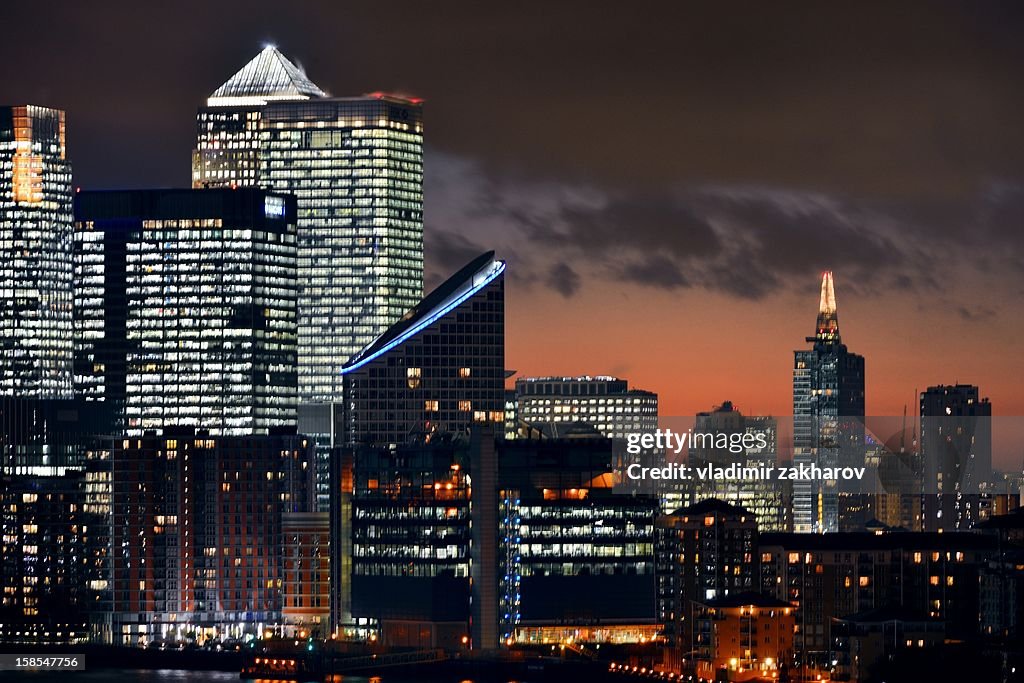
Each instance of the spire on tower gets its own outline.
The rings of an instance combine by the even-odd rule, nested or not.
[[[824,271],[822,279],[819,309],[819,313],[826,314],[835,314],[837,310],[833,280],[833,275],[831,271]]]
[[[814,337],[809,337],[807,341],[825,345],[840,344],[841,340],[839,331],[836,300],[834,288],[833,275],[831,271],[825,271],[822,276],[821,290],[819,304],[819,311],[817,319],[816,333]]]

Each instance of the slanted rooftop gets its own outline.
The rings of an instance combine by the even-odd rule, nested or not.
[[[208,106],[235,106],[251,104],[260,105],[272,100],[293,100],[326,97],[326,93],[309,79],[303,70],[289,60],[275,46],[267,46],[255,57],[212,93],[207,102]]]

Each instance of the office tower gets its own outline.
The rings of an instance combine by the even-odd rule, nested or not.
[[[109,604],[113,643],[124,645],[210,639],[240,638],[283,628],[285,581],[294,582],[288,564],[296,543],[285,536],[286,521],[290,533],[295,533],[293,513],[313,513],[313,448],[304,436],[282,435],[217,436],[185,427],[168,427],[163,434],[119,439],[110,445],[112,567]]]
[[[535,377],[518,379],[515,384],[518,423],[535,426],[555,437],[578,422],[591,426],[608,438],[623,439],[630,433],[654,432],[658,427],[658,395],[652,392],[629,388],[626,380],[604,376],[582,376],[578,377]]]
[[[0,242],[5,256],[0,263],[0,396],[33,399],[67,399],[72,397],[72,265],[69,257],[72,246],[72,205],[71,168],[65,151],[65,116],[63,111],[31,105],[0,108]]]
[[[708,446],[702,441],[689,449],[689,463],[696,467],[712,464],[717,467],[727,467],[734,463],[744,467],[775,467],[777,463],[777,424],[775,418],[762,416],[746,416],[729,400],[709,411],[697,414],[694,427],[694,433],[722,434],[736,440],[746,437],[750,447],[742,446],[739,451]],[[690,495],[697,500],[712,498],[743,508],[755,516],[759,531],[789,531],[791,527],[791,511],[786,504],[791,490],[789,482],[772,479],[752,480],[709,479],[692,482]]]
[[[198,135],[193,167],[194,187],[250,185],[293,195],[298,199],[299,289],[299,398],[303,404],[341,401],[341,368],[356,353],[394,323],[420,300],[423,290],[423,130],[422,101],[379,93],[355,98],[330,98],[275,48],[268,47],[213,93],[198,113]]]
[[[483,452],[473,454],[476,462],[494,462],[497,468],[496,563],[481,557],[483,567],[496,566],[498,639],[506,644],[595,643],[638,643],[652,639],[657,629],[655,577],[655,519],[659,503],[654,495],[620,495],[613,492],[614,449],[611,440],[596,436],[503,440],[494,443],[493,458],[487,458],[489,444],[480,444]],[[477,481],[487,475],[479,467],[472,469],[475,503]],[[479,581],[484,596],[489,582],[478,580],[474,572],[474,589]],[[474,504],[474,525],[478,513]]]
[[[992,406],[987,398],[980,398],[978,386],[959,384],[952,386],[942,385],[930,387],[920,395],[921,450],[924,473],[924,529],[930,531],[968,529],[981,517],[981,496],[992,477],[992,439],[991,424]]]
[[[254,188],[79,193],[76,197],[76,259],[80,293],[75,312],[77,387],[81,397],[123,407],[122,421],[126,432],[133,435],[177,425],[207,429],[213,434],[264,434],[296,427],[296,263],[295,200]]]
[[[793,376],[794,466],[816,464],[821,467],[863,466],[864,455],[865,366],[863,357],[849,352],[840,335],[832,272],[825,272],[822,279],[816,334],[806,340],[814,345],[810,350],[795,350]],[[840,492],[836,481],[800,480],[793,483],[793,525],[796,532],[826,532],[838,530],[840,526],[839,503]]]
[[[346,398],[343,424],[345,443],[402,444],[414,436],[438,431],[467,433],[471,426],[486,423],[504,424],[504,261],[496,260],[493,252],[486,252],[469,263],[409,310],[407,314],[351,359],[342,370]]]
[[[352,609],[354,620],[378,620],[383,641],[391,646],[495,649],[500,646],[565,643],[567,638],[586,643],[636,643],[652,639],[658,629],[655,614],[653,525],[658,502],[651,496],[616,495],[612,491],[612,442],[601,437],[502,440],[499,425],[484,425],[467,439],[463,434],[440,433],[395,447],[353,446],[354,492],[352,499]]]
[[[351,607],[354,619],[376,621],[384,645],[399,647],[460,649],[469,632],[470,600],[470,503],[469,442],[443,433],[427,443],[409,443],[396,448],[364,446],[358,449],[354,458],[351,534],[352,540]]]
[[[757,520],[753,514],[743,508],[714,499],[708,499],[666,515],[660,515],[656,523],[657,590],[658,622],[664,624],[667,643],[678,659],[697,648],[695,614],[695,603],[705,604],[709,601],[757,589],[756,545],[758,538]]]
[[[263,107],[273,101],[297,101],[326,97],[326,93],[308,79],[303,70],[292,63],[273,46],[268,46],[210,95],[205,108],[201,108],[197,117],[197,145],[193,154],[192,187],[241,187],[258,185],[261,143],[260,122]]]

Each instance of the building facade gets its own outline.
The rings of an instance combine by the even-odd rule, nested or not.
[[[94,608],[92,588],[101,577],[93,571],[88,552],[87,532],[100,526],[103,520],[85,510],[81,471],[61,476],[0,476],[0,642],[41,643],[84,642],[88,636],[89,612]]]
[[[921,456],[924,472],[924,529],[930,531],[969,529],[983,517],[982,498],[992,478],[992,406],[988,399],[980,397],[978,386],[958,384],[953,386],[931,386],[920,394]]]
[[[694,659],[698,678],[708,680],[769,680],[777,678],[781,672],[790,668],[793,657],[795,611],[790,603],[756,592],[744,592],[710,600],[697,600],[694,606],[696,630]]]
[[[351,522],[351,600],[354,623],[376,621],[386,646],[458,649],[469,632],[471,573],[470,483],[467,440],[446,433],[424,442],[401,445],[397,448],[362,446],[355,452]]]
[[[653,432],[658,428],[658,395],[652,392],[629,388],[626,380],[604,376],[581,376],[577,377],[534,377],[517,379],[515,386],[517,433],[521,424],[543,429],[555,437],[576,423],[589,425],[608,438],[625,439],[627,434]]]
[[[329,515],[325,512],[285,512],[282,518],[283,552],[284,556],[283,619],[282,635],[286,637],[306,637],[326,638],[329,632],[330,614],[330,538]]]
[[[79,193],[76,197],[76,310],[76,390],[85,401],[109,402],[125,432],[132,435],[173,426],[201,428],[216,434],[268,433],[296,428],[297,385],[296,366],[297,343],[296,216],[294,199],[256,189],[171,190]]]
[[[356,98],[330,98],[274,47],[268,47],[217,89],[197,114],[197,145],[193,158],[193,187],[254,185],[295,196],[298,201],[299,292],[299,395],[302,403],[328,403],[342,400],[341,369],[348,360],[412,308],[423,296],[423,124],[421,100],[377,93]]]
[[[756,517],[746,509],[715,499],[708,499],[678,510],[672,514],[659,516],[656,524],[658,619],[664,626],[667,644],[678,656],[697,649],[696,604],[706,604],[717,599],[757,590],[758,582],[756,559],[758,529]]]
[[[31,105],[0,107],[0,247],[7,256],[0,263],[0,396],[33,399],[69,399],[72,395],[72,264],[68,257],[72,249],[72,188],[71,167],[66,155],[64,111]]]
[[[697,414],[693,432],[733,435],[751,435],[750,446],[737,453],[726,448],[694,447],[689,448],[689,461],[692,466],[712,465],[723,468],[735,463],[745,467],[776,467],[777,461],[778,426],[775,418],[764,416],[746,416],[729,400],[711,410]],[[742,508],[753,514],[757,521],[759,531],[767,532],[791,531],[792,523],[791,495],[792,489],[791,482],[768,479],[756,480],[729,480],[709,479],[691,482],[689,494],[697,502],[711,497]]]
[[[863,357],[849,352],[840,335],[832,272],[823,275],[815,336],[806,338],[813,348],[794,351],[793,390],[793,466],[816,464],[821,467],[863,466],[864,457],[865,374]],[[800,480],[793,483],[793,529],[799,533],[820,533],[840,530],[840,495],[860,495],[850,491],[839,492],[836,481],[818,480]]]
[[[620,495],[613,492],[613,441],[596,435],[556,439],[518,439],[495,443],[494,459],[497,467],[496,599],[500,641],[510,645],[563,643],[568,640],[586,643],[636,643],[652,640],[657,632],[655,576],[655,519],[659,503],[654,495]]]
[[[294,557],[286,550],[297,545],[284,533],[289,514],[313,512],[313,450],[311,442],[303,436],[218,436],[185,428],[170,428],[163,434],[120,439],[111,444],[109,463],[111,569],[106,600],[111,638],[115,644],[136,645],[157,641],[201,643],[208,639],[244,638],[284,627],[286,581],[294,584]]]
[[[469,263],[413,307],[403,317],[350,360],[342,370],[346,397],[342,429],[346,444],[402,444],[417,436],[439,431],[468,433],[471,426],[485,423],[504,424],[504,319],[504,262],[496,259],[493,252],[486,252]]]
[[[941,623],[947,638],[965,640],[979,633],[979,571],[995,553],[995,540],[975,533],[887,532],[841,532],[823,535],[793,534],[763,534],[758,547],[762,591],[797,606],[796,652],[804,661],[822,664],[830,660],[835,636],[833,629],[836,619],[885,607],[900,606],[931,621]]]

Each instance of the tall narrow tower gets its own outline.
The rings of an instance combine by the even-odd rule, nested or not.
[[[71,172],[65,149],[65,115],[63,111],[31,105],[0,108],[0,241],[4,255],[0,262],[0,280],[5,284],[0,290],[0,396],[30,399],[69,399],[72,394],[73,346],[72,331],[73,292],[72,288],[73,266],[70,258],[73,235]]]
[[[815,335],[805,338],[812,348],[794,351],[793,390],[794,444],[794,464],[816,464],[822,467],[832,467],[862,464],[864,453],[865,378],[863,357],[849,352],[841,339],[832,272],[823,273]],[[794,482],[793,501],[794,530],[798,532],[820,532],[837,531],[840,527],[840,495],[836,481],[803,480]]]

